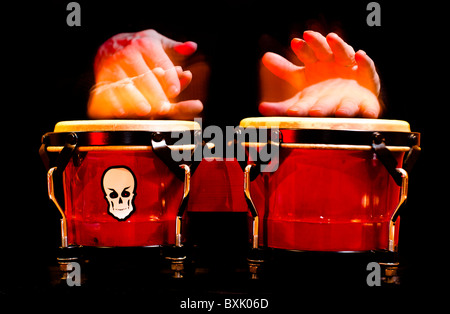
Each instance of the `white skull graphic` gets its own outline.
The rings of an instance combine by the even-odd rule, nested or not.
[[[104,196],[108,203],[108,213],[120,221],[125,220],[134,212],[134,201],[136,186],[136,180],[132,170],[125,166],[115,166],[107,169],[102,176],[102,185]]]

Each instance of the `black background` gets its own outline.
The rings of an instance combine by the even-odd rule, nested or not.
[[[69,27],[66,23],[68,1],[46,1],[42,3],[17,3],[2,10],[7,18],[3,47],[6,53],[4,64],[8,76],[3,103],[3,146],[5,187],[1,190],[5,206],[0,222],[4,233],[0,241],[2,245],[1,293],[6,295],[34,293],[46,285],[48,264],[54,263],[54,256],[58,241],[58,217],[48,205],[44,168],[38,154],[41,135],[52,130],[56,121],[84,119],[89,90],[94,83],[93,62],[97,48],[112,35],[122,32],[132,32],[153,28],[166,36],[180,41],[193,40],[199,44],[199,53],[206,55],[212,70],[209,93],[204,112],[205,124],[236,125],[245,117],[258,116],[258,67],[261,56],[267,51],[288,55],[290,40],[312,26],[325,33],[336,30],[355,50],[363,49],[375,62],[382,81],[382,92],[387,108],[383,118],[407,120],[413,131],[422,133],[422,155],[411,174],[408,207],[402,214],[400,246],[403,262],[409,273],[408,286],[417,289],[426,289],[442,281],[448,269],[440,254],[448,248],[444,216],[448,208],[445,191],[446,159],[446,110],[448,99],[443,96],[448,88],[441,86],[448,81],[445,71],[447,56],[445,10],[434,1],[381,1],[381,27],[369,27],[366,23],[368,1],[272,1],[221,1],[217,2],[129,1],[81,1],[81,27]]]

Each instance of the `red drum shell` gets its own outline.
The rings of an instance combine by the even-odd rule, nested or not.
[[[360,151],[308,149],[280,149],[281,162],[277,171],[270,173],[263,173],[251,184],[252,197],[261,218],[259,244],[267,247],[297,250],[330,251],[362,251],[388,248],[388,231],[389,221],[398,202],[400,189],[384,167],[371,151]],[[394,153],[400,165],[404,152]]]
[[[173,244],[175,240],[175,219],[179,203],[182,197],[183,184],[153,152],[119,152],[90,151],[78,167],[72,161],[67,166],[64,173],[65,201],[69,243],[86,246],[113,247],[146,246]],[[135,211],[124,221],[119,220],[108,212],[109,203],[106,199],[102,185],[102,176],[108,168],[125,166],[133,172],[136,182],[136,189],[134,199]]]

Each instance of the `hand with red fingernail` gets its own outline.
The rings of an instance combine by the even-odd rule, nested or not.
[[[260,103],[259,110],[263,115],[318,116],[358,117],[377,118],[381,112],[381,105],[378,99],[380,88],[380,81],[373,62],[364,51],[360,50],[355,53],[352,47],[345,42],[335,33],[330,33],[325,37],[319,33],[311,31],[305,31],[302,39],[294,38],[291,43],[291,47],[298,59],[302,62],[304,66],[297,66],[278,54],[269,52],[264,55],[262,61],[265,67],[271,72],[291,85],[295,91],[295,95],[286,99],[268,102],[264,101]]]
[[[192,79],[192,73],[175,64],[195,53],[198,45],[193,41],[179,42],[168,38],[151,29],[133,33],[122,33],[114,36],[106,41],[98,50],[94,64],[94,69],[96,84],[91,91],[88,106],[88,117],[97,119],[122,118],[154,119],[159,118],[182,119],[191,119],[199,114],[204,108],[200,100],[186,100],[177,102],[177,98],[180,94],[190,83]]]

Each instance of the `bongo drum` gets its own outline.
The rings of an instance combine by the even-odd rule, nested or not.
[[[407,171],[419,150],[419,134],[411,132],[409,124],[405,121],[372,119],[268,117],[266,118],[248,118],[241,121],[240,126],[246,128],[266,129],[277,137],[275,142],[243,142],[247,150],[253,146],[260,148],[266,145],[276,145],[279,150],[279,158],[273,162],[278,162],[276,171],[261,172],[250,184],[251,167],[258,164],[249,162],[246,168],[246,194],[250,207],[254,207],[254,215],[253,247],[263,246],[273,248],[292,250],[321,251],[341,251],[396,250],[398,240],[399,208],[406,198],[408,178]],[[403,163],[406,152],[408,156]]]
[[[194,150],[194,133],[200,131],[200,124],[189,121],[180,121],[100,120],[70,121],[57,123],[53,132],[45,134],[42,139],[41,155],[48,166],[48,184],[49,196],[61,213],[61,230],[62,248],[69,245],[103,247],[136,247],[159,246],[181,243],[181,221],[182,211],[186,206],[189,189],[191,158],[175,161],[171,152],[188,151],[188,158]],[[184,145],[175,145],[181,133],[192,141]],[[62,188],[58,195],[58,182]]]

